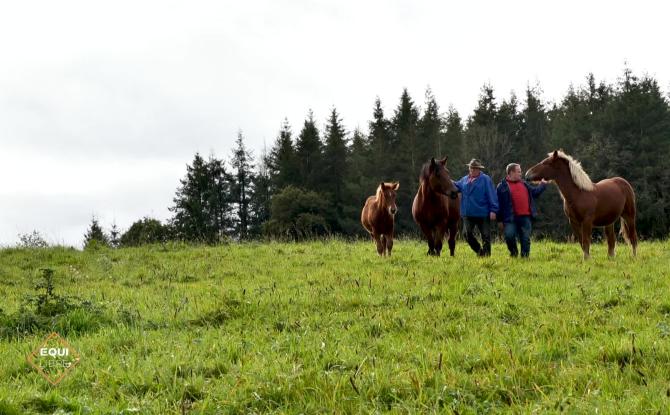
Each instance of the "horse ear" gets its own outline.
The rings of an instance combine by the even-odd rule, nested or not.
[[[443,159],[439,160],[439,163],[444,166],[446,165],[447,159],[449,157],[445,156]]]
[[[385,184],[383,181],[379,183],[381,184],[379,185],[382,190],[385,188]]]
[[[558,152],[559,151],[555,150],[552,156],[554,158],[558,158]]]
[[[432,157],[430,163],[430,170],[431,172],[435,170],[436,165],[436,161],[435,161],[434,157]]]
[[[395,182],[394,184],[393,182],[393,190],[397,191],[399,188],[399,182]]]

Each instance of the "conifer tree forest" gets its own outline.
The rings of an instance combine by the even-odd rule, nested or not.
[[[589,74],[580,86],[570,86],[560,100],[551,103],[542,99],[540,86],[529,86],[521,95],[500,96],[491,84],[481,87],[477,104],[470,114],[460,114],[454,107],[442,108],[429,88],[420,103],[404,89],[389,113],[379,98],[371,99],[370,118],[366,130],[348,128],[336,108],[331,108],[326,120],[317,120],[310,110],[301,125],[291,125],[287,119],[281,123],[270,149],[257,154],[247,149],[243,132],[239,133],[232,153],[226,160],[195,155],[176,191],[171,211],[173,215],[162,231],[146,218],[133,225],[133,236],[121,240],[156,242],[142,233],[143,225],[152,224],[145,232],[165,238],[214,243],[227,239],[242,240],[267,237],[295,240],[326,235],[353,237],[366,235],[359,222],[361,207],[381,181],[400,181],[396,230],[399,235],[418,236],[418,229],[412,220],[411,205],[422,164],[432,157],[448,156],[448,168],[454,181],[467,173],[466,163],[472,158],[480,159],[496,184],[504,177],[504,167],[511,162],[520,163],[524,171],[555,149],[562,149],[580,161],[594,182],[610,176],[624,176],[633,186],[637,195],[638,231],[642,238],[663,238],[670,234],[670,102],[655,79],[647,75],[639,76],[625,69],[615,83],[605,83]],[[549,185],[549,189],[538,201],[539,215],[534,225],[534,236],[565,240],[571,233],[557,188]]]

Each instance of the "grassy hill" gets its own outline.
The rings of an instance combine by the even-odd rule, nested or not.
[[[295,244],[235,244],[214,247],[175,245],[83,252],[61,248],[0,251],[0,413],[164,413],[312,412],[516,412],[665,413],[670,409],[670,242],[642,242],[637,258],[631,258],[629,246],[619,245],[615,259],[608,259],[603,244],[592,247],[592,259],[584,263],[577,245],[536,242],[529,261],[509,258],[503,245],[494,245],[492,258],[477,259],[464,243],[457,244],[457,257],[427,258],[424,242],[396,240],[393,258],[378,258],[372,243],[332,241]],[[81,356],[80,364],[56,386],[52,386],[27,363],[26,357],[52,330],[62,335]]]

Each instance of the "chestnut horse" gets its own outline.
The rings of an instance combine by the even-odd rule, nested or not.
[[[448,244],[451,257],[455,252],[455,242],[460,216],[460,195],[452,181],[446,166],[447,157],[436,162],[434,158],[424,165],[419,179],[420,181],[418,190],[413,202],[412,213],[414,219],[421,229],[428,242],[428,255],[440,256],[445,234],[448,232]]]
[[[584,258],[588,259],[593,227],[604,227],[608,244],[608,255],[613,257],[616,240],[614,224],[617,219],[621,218],[621,232],[626,240],[631,244],[633,257],[636,255],[637,237],[635,221],[636,217],[635,194],[633,189],[629,182],[620,177],[607,178],[594,184],[577,161],[562,151],[558,150],[551,153],[542,161],[529,169],[526,174],[527,180],[553,180],[557,185],[564,202],[564,211],[583,250]]]
[[[381,182],[377,189],[375,196],[371,196],[367,199],[361,214],[361,222],[364,228],[370,233],[376,244],[378,254],[381,256],[388,255],[390,257],[393,245],[394,223],[394,216],[397,212],[396,199],[396,193],[399,187],[399,182],[389,183]]]

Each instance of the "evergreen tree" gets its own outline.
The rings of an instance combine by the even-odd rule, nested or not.
[[[361,226],[360,221],[361,210],[368,196],[373,194],[378,184],[382,179],[374,169],[372,158],[371,144],[361,130],[357,128],[353,133],[347,162],[348,170],[346,178],[346,195],[345,200],[343,230],[346,235],[363,235],[364,231]]]
[[[450,106],[446,116],[445,126],[446,130],[444,134],[444,145],[440,150],[449,156],[449,165],[454,166],[449,169],[457,176],[460,174],[463,164],[469,161],[464,151],[465,144],[464,129],[461,118],[457,110],[452,106]]]
[[[288,122],[285,118],[276,141],[268,157],[267,165],[271,183],[271,188],[273,192],[277,192],[289,185],[300,185],[299,169],[296,152],[293,143],[291,130]]]
[[[340,118],[335,108],[333,108],[326,125],[325,134],[325,143],[322,166],[324,171],[321,190],[328,195],[334,210],[335,216],[329,219],[331,229],[335,232],[340,232],[343,218],[345,191],[345,180],[347,172],[347,140],[345,136],[345,131]]]
[[[323,175],[322,163],[323,155],[322,156],[323,147],[319,137],[319,132],[314,120],[312,111],[310,109],[308,116],[300,133],[296,145],[296,152],[298,164],[299,183],[303,188],[318,191]]]
[[[108,246],[110,245],[108,236],[103,230],[99,223],[97,218],[94,215],[87,231],[84,236],[84,249],[91,248],[101,246]]]
[[[117,226],[116,222],[114,221],[111,228],[109,238],[110,246],[114,248],[118,248],[120,244],[120,235],[121,235],[120,231]]]
[[[380,180],[389,181],[394,171],[390,158],[393,153],[392,141],[390,129],[390,123],[385,117],[379,96],[375,101],[373,112],[373,119],[369,124],[369,140],[370,144],[372,169]]]
[[[231,190],[236,216],[233,222],[236,235],[241,239],[247,239],[249,235],[250,211],[250,202],[252,194],[251,189],[254,177],[251,166],[253,159],[250,152],[246,148],[241,130],[236,141],[236,146],[233,152],[231,163],[232,167],[232,183]]]
[[[391,180],[399,180],[401,185],[397,195],[397,203],[401,206],[408,206],[404,209],[400,209],[396,217],[396,228],[399,233],[416,232],[416,228],[414,224],[410,209],[413,197],[418,185],[418,178],[420,168],[426,160],[422,160],[417,143],[417,136],[419,112],[405,87],[391,123],[391,128],[393,140],[391,145],[393,150],[392,154],[389,158],[394,174]]]
[[[422,162],[433,157],[443,158],[443,139],[442,124],[439,113],[439,107],[433,94],[430,88],[427,88],[425,95],[425,110],[418,124],[419,126],[418,153],[418,159]]]
[[[472,115],[468,120],[466,133],[466,146],[465,151],[470,157],[479,159],[487,168],[487,172],[497,183],[504,175],[504,168],[509,161],[512,153],[512,142],[509,136],[501,134],[497,125],[498,111],[492,86],[484,84],[477,105]],[[508,107],[512,107],[508,102]]]
[[[257,173],[253,176],[252,183],[252,193],[250,201],[250,213],[251,217],[250,226],[250,234],[254,236],[259,236],[262,232],[262,225],[270,219],[270,212],[272,189],[272,179],[270,175],[270,157],[264,149],[257,167]]]
[[[180,185],[173,200],[174,205],[168,209],[174,213],[171,223],[176,237],[183,240],[215,243],[228,234],[231,230],[232,221],[230,215],[231,208],[230,187],[231,178],[226,171],[222,161],[211,156],[207,163],[197,152],[191,165],[187,165],[186,177],[180,180]]]

